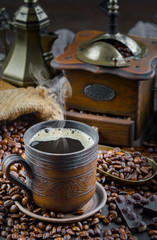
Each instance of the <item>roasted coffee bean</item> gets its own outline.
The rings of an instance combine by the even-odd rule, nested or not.
[[[29,232],[27,231],[21,231],[21,234],[24,236],[28,236],[29,234]]]
[[[80,231],[79,234],[79,236],[84,238],[89,236],[89,233],[86,231]]]
[[[121,172],[120,174],[119,172],[119,177],[123,179],[125,178],[124,174]]]
[[[91,226],[95,225],[99,223],[99,218],[93,218],[90,224]]]
[[[43,211],[42,210],[41,208],[38,208],[32,211],[34,212],[32,213],[39,214]]]
[[[101,234],[101,230],[97,224],[94,228],[94,235],[96,236],[100,236]]]
[[[14,203],[13,200],[7,200],[3,203],[4,207],[11,207],[13,204]]]
[[[62,226],[61,233],[61,234],[63,237],[66,233],[66,228]]]
[[[73,228],[72,226],[72,231],[76,232],[80,232],[80,228],[76,226],[74,226]],[[85,230],[85,229],[84,228],[84,230]]]
[[[86,221],[88,222],[86,223],[91,223],[93,219],[91,218],[93,217],[89,217],[89,219],[88,217]]]
[[[131,236],[130,235],[129,240],[137,240],[139,239],[135,236]]]
[[[7,195],[6,195],[4,196],[3,197],[3,203],[7,200],[11,200],[11,196]]]
[[[147,179],[151,177],[152,176],[152,172],[151,170],[148,174],[143,177],[143,179]]]
[[[142,166],[140,169],[142,173],[147,174],[149,173],[149,169],[146,167]]]
[[[87,224],[83,225],[83,226],[81,230],[88,230],[89,229],[89,225]]]
[[[114,203],[109,203],[109,209],[114,210],[116,210],[116,204]]]
[[[15,201],[21,201],[22,200],[22,196],[20,194],[16,194],[12,196],[12,200]]]
[[[80,209],[76,210],[73,214],[76,215],[80,215],[84,214],[84,209]]]
[[[8,185],[4,183],[4,184],[1,185],[1,190],[5,190],[7,186]]]
[[[12,227],[14,224],[14,220],[12,218],[8,218],[6,221],[8,227]]]
[[[50,217],[53,218],[55,217],[55,214],[52,210],[50,213]]]
[[[141,158],[139,157],[135,157],[133,161],[134,161],[135,164],[140,164],[141,162]]]
[[[102,219],[103,223],[108,225],[110,223],[108,219],[105,215],[102,215],[100,219]]]
[[[66,231],[67,234],[74,236],[75,234],[74,230],[73,232],[69,227]]]
[[[14,187],[12,187],[9,191],[9,193],[11,196],[16,194],[18,190],[19,193],[19,187],[17,186]]]
[[[5,194],[5,190],[1,190],[0,193],[1,196],[4,196]]]
[[[122,218],[121,217],[117,217],[115,220],[115,221],[117,224],[121,224],[122,222]]]
[[[101,183],[104,184],[106,180],[106,178],[107,177],[103,176],[101,178]]]
[[[19,219],[20,215],[18,214],[11,214],[11,217],[14,219]]]
[[[51,228],[49,230],[49,223],[46,227],[48,226],[48,229],[45,228],[45,223],[43,222],[38,222],[37,227],[41,229],[42,230],[46,230],[48,232],[52,229],[52,225],[50,223]],[[33,228],[32,229],[33,231]]]
[[[55,234],[53,237],[54,240],[63,240],[63,239],[60,234]]]
[[[57,225],[57,233],[61,233],[62,227],[60,224],[58,227]]]
[[[117,213],[111,213],[108,217],[109,222],[110,222],[114,221],[117,217]]]
[[[131,177],[131,180],[137,180],[138,177],[137,173],[133,173]]]
[[[151,237],[151,240],[157,240],[157,235],[151,235],[150,239]]]
[[[102,239],[105,240],[113,240],[115,239],[111,236],[106,236]]]
[[[112,173],[113,176],[119,177],[119,173],[114,171]]]
[[[42,233],[41,229],[37,227],[34,227],[34,231],[36,235],[37,234]]]
[[[32,232],[34,230],[35,224],[34,226],[33,224],[29,226],[29,228]]]
[[[42,234],[37,234],[34,236],[38,239],[41,239],[42,238]]]
[[[77,239],[75,240],[81,240],[83,238],[79,236],[75,238]]]
[[[69,234],[65,234],[63,238],[63,240],[71,240],[71,236]]]
[[[150,236],[155,235],[157,235],[157,230],[150,230],[148,233]]]
[[[120,235],[120,239],[125,240],[129,239],[128,238],[126,233],[121,233]]]
[[[43,233],[42,239],[49,239],[50,235],[50,233],[46,232],[47,233]]]
[[[57,213],[56,216],[58,218],[64,218],[64,214],[62,213]]]
[[[101,215],[102,211],[102,209],[100,209],[99,212],[97,212],[94,216],[94,217],[98,217],[98,219]]]
[[[50,234],[52,235],[56,234],[57,230],[56,226],[55,226],[51,228],[53,229],[50,231]]]
[[[28,203],[28,199],[29,198],[25,197],[23,198],[22,199],[22,205],[26,207]]]
[[[39,228],[46,231],[49,232],[51,231],[53,226],[51,225],[53,224],[48,224],[45,229],[45,227],[45,224],[42,222],[41,221],[40,226],[38,223]],[[57,230],[56,228],[56,232],[59,232]]]
[[[2,230],[4,231],[1,231],[1,236],[5,238],[8,236],[8,232],[6,230]]]
[[[111,236],[112,234],[111,230],[107,229],[104,231],[104,236]]]

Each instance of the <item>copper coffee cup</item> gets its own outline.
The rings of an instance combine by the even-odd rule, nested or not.
[[[80,122],[68,120],[55,120],[53,121],[48,121],[39,123],[31,127],[25,132],[24,137],[26,160],[23,159],[20,155],[12,154],[6,157],[3,161],[3,171],[6,176],[11,182],[25,190],[29,197],[31,196],[37,205],[43,208],[56,211],[67,212],[71,212],[80,208],[90,200],[94,194],[96,186],[96,172],[98,140],[98,134],[92,127]],[[61,125],[65,125],[64,128],[77,129],[89,135],[93,139],[94,143],[89,147],[76,152],[63,154],[54,154],[38,150],[30,146],[30,140],[39,130],[47,128],[58,128],[58,123]],[[19,163],[23,165],[26,172],[26,184],[11,174],[10,171],[11,166],[16,163]]]

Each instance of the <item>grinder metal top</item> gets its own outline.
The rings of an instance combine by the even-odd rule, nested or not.
[[[108,32],[98,35],[90,41],[85,42],[80,45],[76,52],[76,57],[82,61],[87,63],[101,66],[114,67],[125,67],[129,66],[126,60],[133,58],[137,58],[135,59],[142,58],[147,52],[147,47],[142,43],[136,41],[130,37],[126,35],[119,33],[118,29],[118,25],[117,18],[119,15],[117,0],[109,0],[107,2],[103,0],[100,6],[103,11],[107,12],[109,19],[108,28]]]

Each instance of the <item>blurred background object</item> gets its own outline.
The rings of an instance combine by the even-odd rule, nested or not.
[[[47,31],[47,26],[48,28],[50,22],[47,15],[39,4],[37,0],[24,0],[22,4],[16,11],[11,21],[9,18],[6,8],[1,8],[0,17],[0,35],[2,42],[4,46],[5,52],[6,57],[2,64],[2,79],[12,83],[18,86],[23,86],[36,85],[32,78],[32,74],[30,71],[30,64],[37,66],[43,69],[43,74],[47,80],[57,75],[56,71],[50,67],[50,62],[53,58],[53,54],[51,50],[53,43],[58,37],[56,34],[51,31]],[[14,40],[8,40],[8,33],[10,29],[13,34]]]
[[[54,31],[61,28],[67,28],[75,32],[85,29],[92,29],[106,31],[106,24],[103,12],[99,10],[99,5],[101,0],[46,0],[39,0],[39,2],[49,17],[51,22],[50,26],[53,29],[50,29]],[[119,29],[120,32],[128,32],[130,28],[132,28],[138,21],[151,22],[155,24],[157,23],[157,0],[119,0],[120,11],[120,15],[118,20],[120,24]],[[0,4],[0,8],[5,7],[10,17],[12,16],[17,9],[23,2],[22,0],[13,0],[15,1],[7,0],[1,0]]]

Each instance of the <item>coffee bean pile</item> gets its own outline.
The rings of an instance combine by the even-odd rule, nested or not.
[[[157,162],[157,135],[156,137],[155,135],[156,139],[153,139],[153,138],[148,141],[144,141],[141,146],[136,147],[136,151],[134,147],[130,148],[122,148],[126,151],[130,151],[132,152],[137,151],[141,152],[141,154],[148,157],[152,159],[156,162]]]
[[[122,225],[118,228],[112,228],[109,230],[110,229],[106,229],[104,232],[104,236],[103,240],[109,240],[120,239],[124,239],[137,240],[137,237],[133,236],[132,235],[128,228],[124,225]]]
[[[15,121],[1,121],[0,124],[0,163],[2,163],[2,161],[7,155],[12,154],[19,154],[24,157],[24,143],[23,136],[25,132],[27,129],[38,121],[34,116],[30,114],[23,116]],[[15,170],[17,166],[15,164]]]
[[[137,192],[143,196],[148,197],[153,193],[157,191],[157,183],[156,179],[151,179],[150,182],[140,187],[132,188],[120,185],[109,179],[97,172],[97,181],[101,183],[104,187],[107,193],[107,201],[108,211],[100,211],[93,216],[81,221],[69,224],[56,224],[44,222],[30,217],[21,212],[16,205],[14,201],[19,201],[22,205],[37,214],[40,214],[46,217],[64,218],[64,214],[51,211],[44,210],[37,206],[33,201],[29,201],[24,191],[7,180],[2,171],[2,162],[5,156],[12,153],[18,153],[24,157],[25,153],[23,139],[23,135],[27,128],[39,121],[32,115],[25,115],[15,120],[2,122],[0,124],[0,175],[0,238],[8,239],[28,240],[47,239],[64,240],[77,239],[75,240],[85,239],[102,240],[100,239],[109,240],[136,240],[137,238],[132,235],[126,226],[123,225],[122,219],[117,210],[114,200],[117,195],[131,195]],[[14,164],[11,169],[11,173],[25,182],[25,175],[23,167],[19,164]],[[109,229],[110,223],[115,222],[118,227]],[[149,232],[150,239],[154,239],[155,232]],[[80,211],[78,214],[84,213]]]
[[[97,160],[98,164],[98,168],[103,170],[108,173],[118,177],[122,179],[131,180],[143,180],[148,178],[152,176],[153,172],[152,167],[147,164],[146,158],[142,156],[140,152],[135,152],[131,153],[127,152],[121,152],[121,148],[114,148],[113,150],[105,151],[99,151]]]

